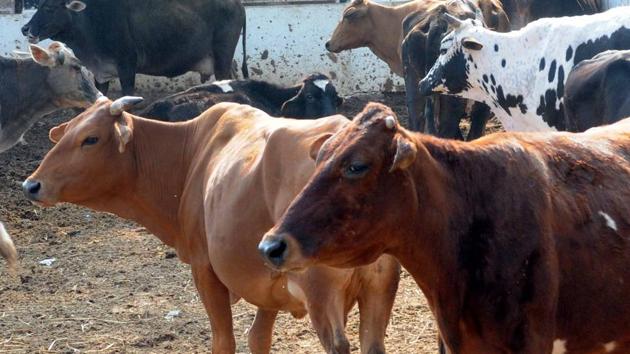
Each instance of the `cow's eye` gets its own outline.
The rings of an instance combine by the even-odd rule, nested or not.
[[[358,162],[353,162],[348,165],[344,170],[344,174],[346,178],[354,179],[362,177],[368,172],[369,168],[370,167],[366,164]]]
[[[443,55],[445,55],[446,54],[448,50],[445,48],[441,48],[440,50],[440,54]]]
[[[98,141],[99,140],[98,137],[92,136],[91,136],[84,139],[81,145],[82,147],[84,146],[88,146],[95,145]]]
[[[307,100],[312,101],[314,100],[314,96],[311,94],[307,94],[306,97]]]

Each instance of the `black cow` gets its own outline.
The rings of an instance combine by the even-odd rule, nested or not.
[[[301,83],[288,88],[284,88],[267,82],[254,80],[227,80],[193,87],[187,90],[158,100],[135,114],[145,117],[168,121],[181,121],[194,118],[213,105],[222,102],[233,102],[251,105],[262,110],[271,115],[295,118],[317,118],[336,114],[338,107],[342,104],[343,100],[337,93],[335,88],[327,76],[320,74],[313,74],[304,79]]]
[[[0,57],[0,152],[7,150],[17,143],[28,129],[37,121],[47,114],[61,108],[76,107],[88,108],[101,94],[94,85],[92,75],[78,60],[69,49],[59,42],[53,42],[48,49],[42,48],[35,45],[30,46],[32,58],[12,58]]]
[[[191,71],[200,72],[203,82],[213,74],[218,79],[230,79],[233,57],[242,27],[245,39],[245,10],[239,0],[92,0],[87,4],[78,0],[43,0],[33,17],[21,30],[32,43],[48,38],[65,42],[95,75],[99,88],[106,94],[109,81],[119,76],[124,96],[134,92],[136,73],[173,77]],[[244,40],[243,45],[243,75],[247,77]]]
[[[501,7],[501,3],[496,0],[464,0],[460,1],[447,1],[439,3],[426,11],[412,13],[403,20],[403,32],[404,37],[401,50],[404,70],[406,89],[406,101],[409,114],[410,126],[412,130],[422,131],[442,137],[463,140],[463,136],[459,126],[460,120],[468,114],[471,118],[471,127],[466,139],[471,140],[479,137],[483,134],[487,120],[491,117],[490,107],[482,103],[475,103],[455,97],[434,95],[426,99],[418,94],[417,85],[430,69],[438,58],[441,40],[445,36],[449,29],[448,23],[443,19],[443,14],[448,13],[461,19],[476,18],[483,21],[491,28],[503,31],[509,30],[509,22]]]
[[[607,51],[599,54],[591,59],[580,62],[570,73],[565,84],[564,111],[567,130],[577,132],[596,126],[613,123],[619,120],[630,116],[630,56],[630,51]]]

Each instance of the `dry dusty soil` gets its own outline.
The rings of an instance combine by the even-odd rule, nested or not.
[[[0,155],[0,215],[15,240],[21,260],[16,274],[9,273],[4,262],[0,261],[0,353],[64,352],[195,353],[209,352],[211,333],[208,319],[192,282],[189,267],[178,260],[174,252],[138,225],[109,214],[96,212],[72,205],[65,205],[44,209],[32,205],[22,196],[20,184],[38,165],[44,155],[52,146],[47,137],[50,128],[73,117],[78,111],[66,110],[51,115],[35,125],[26,136],[27,145],[20,145]],[[389,353],[436,353],[436,328],[423,296],[408,274],[404,272],[385,342]],[[307,317],[298,321],[287,314],[281,314],[275,326],[272,353],[323,353]],[[342,113],[352,117],[370,100],[383,102],[393,107],[404,120],[405,115],[404,96],[397,94],[383,95],[356,95],[347,99]],[[255,314],[254,307],[242,301],[232,307],[238,353],[248,353],[245,333]],[[347,326],[353,352],[358,352],[358,315],[355,307]],[[172,311],[179,311],[177,316],[167,320],[166,315]],[[50,267],[39,262],[55,258]]]

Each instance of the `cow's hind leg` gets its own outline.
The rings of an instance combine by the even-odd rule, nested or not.
[[[258,308],[254,321],[248,332],[248,342],[251,353],[256,354],[266,354],[270,352],[271,347],[273,327],[278,311],[271,311]]]
[[[358,300],[360,315],[360,331],[361,353],[368,354],[385,354],[384,340],[396,294],[400,277],[400,265],[393,257],[385,255],[380,257],[374,264],[368,266],[361,270],[361,288],[358,296]]]
[[[236,345],[233,330],[230,295],[228,290],[219,280],[209,264],[193,265],[192,270],[193,278],[201,299],[210,319],[212,332],[212,354],[230,354],[235,353]]]

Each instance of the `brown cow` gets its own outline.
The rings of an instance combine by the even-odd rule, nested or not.
[[[504,353],[565,353],[569,354],[630,353],[630,157],[630,119],[582,133],[510,133],[494,134],[469,143],[445,140],[408,131],[400,127],[389,108],[371,103],[353,121],[324,144],[318,154],[316,172],[276,226],[264,238],[258,247],[274,270],[288,271],[321,264],[347,267],[370,263],[384,253],[393,254],[411,274],[427,298],[445,342],[452,353],[481,354]]]
[[[392,71],[402,77],[403,71],[400,48],[403,39],[402,30],[402,23],[404,18],[411,13],[417,11],[425,11],[435,2],[440,2],[444,0],[417,0],[393,7],[386,6],[367,0],[355,0],[345,8],[341,19],[334,31],[330,39],[325,45],[327,50],[336,53],[346,50],[362,47],[367,47],[380,59],[386,62]]]
[[[100,101],[75,119],[50,130],[51,141],[58,142],[46,156],[37,170],[24,183],[25,194],[34,202],[49,206],[64,201],[115,214],[142,224],[166,244],[175,248],[180,259],[191,265],[194,280],[212,325],[213,353],[234,353],[235,347],[230,304],[241,297],[259,308],[249,335],[249,345],[252,353],[269,353],[271,343],[272,327],[278,311],[289,311],[296,316],[303,316],[308,312],[326,351],[330,353],[349,353],[349,344],[344,333],[346,315],[355,302],[359,302],[362,353],[383,353],[385,332],[398,283],[399,265],[392,257],[381,258],[373,265],[346,271],[321,266],[296,276],[270,271],[257,254],[256,246],[261,237],[279,218],[314,170],[314,164],[308,156],[311,143],[319,137],[336,131],[348,122],[343,116],[335,116],[313,120],[272,119],[265,113],[249,106],[230,103],[217,104],[192,121],[177,123],[160,122],[141,118],[121,111],[134,98],[123,98],[113,103],[108,100]]]

